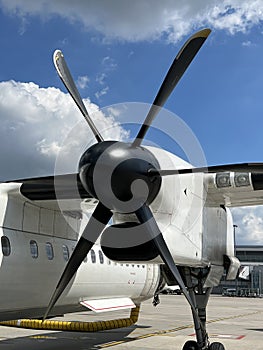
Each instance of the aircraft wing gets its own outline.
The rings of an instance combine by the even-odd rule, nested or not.
[[[78,174],[66,174],[64,175],[50,176],[34,178],[30,178],[13,180],[6,182],[9,183],[22,183],[20,190],[22,195],[31,200],[53,200],[57,198],[66,199],[84,198],[88,198],[89,196],[85,190],[82,185]]]
[[[256,172],[241,171],[243,167],[249,169],[242,164],[242,167],[231,165],[209,167],[209,172],[204,174],[204,180],[206,191],[206,206],[217,206],[224,205],[230,207],[259,205],[263,205],[263,162],[261,166],[257,163]],[[43,207],[53,209],[57,208],[57,204],[58,200],[62,203],[65,210],[79,210],[83,201],[87,203],[92,210],[97,203],[97,200],[92,198],[86,191],[80,181],[79,174],[70,174],[13,180],[5,183],[15,183],[20,184],[19,192],[24,197]],[[216,172],[210,172],[210,170],[219,170]],[[232,168],[238,171],[230,171]],[[228,171],[223,171],[225,169]]]
[[[58,202],[61,202],[61,207],[65,210],[80,210],[82,201],[83,202],[89,203],[92,208],[93,209],[97,201],[88,194],[82,185],[78,174],[67,174],[61,175],[40,177],[34,178],[18,179],[2,183],[2,185],[17,185],[18,187],[16,191],[12,191],[12,195],[23,196],[22,198],[27,199],[34,202],[41,207],[48,208],[53,210],[59,208]]]
[[[44,234],[50,236],[54,235],[63,238],[77,240],[81,222],[84,214],[91,215],[98,201],[90,197],[82,185],[78,174],[67,174],[61,175],[24,179],[19,179],[1,183],[0,186],[1,208],[0,213],[0,226],[4,228],[34,233]]]
[[[229,207],[246,206],[263,205],[263,163],[262,165],[262,170],[258,167],[257,172],[235,171],[221,171],[213,173],[209,173],[205,174],[205,185],[207,192],[207,196],[206,200],[207,206],[216,206],[223,205]]]

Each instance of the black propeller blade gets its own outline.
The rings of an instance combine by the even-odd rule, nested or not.
[[[108,223],[112,216],[112,212],[102,204],[99,202],[85,228],[83,233],[76,246],[66,266],[60,279],[49,303],[48,307],[42,321],[46,319],[50,311],[53,307],[60,296],[78,269],[80,265],[86,256],[105,227]]]
[[[89,125],[94,135],[98,142],[102,142],[104,140],[103,139],[89,115],[85,106],[82,100],[78,90],[71,75],[63,55],[61,51],[57,49],[54,53],[53,57],[53,61],[56,69],[60,78],[70,94],[77,105],[79,109]]]
[[[172,64],[159,90],[155,99],[145,120],[138,133],[136,138],[133,143],[133,146],[139,146],[153,121],[156,116],[165,103],[168,98],[179,81],[186,70],[197,53],[207,38],[211,31],[210,29],[204,29],[192,35],[186,42],[177,55]]]
[[[144,205],[135,213],[140,223],[144,225],[144,229],[148,231],[154,242],[164,263],[171,272],[178,283],[181,289],[192,309],[196,310],[183,281],[176,265],[175,264],[170,252],[157,224],[155,219],[150,209],[147,205]]]

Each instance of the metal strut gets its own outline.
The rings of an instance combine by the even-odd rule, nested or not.
[[[195,307],[195,310],[192,310],[193,317],[197,343],[199,350],[205,350],[209,348],[208,335],[206,329],[206,309],[207,305],[212,289],[212,287],[204,288],[202,281],[204,277],[202,270],[194,277],[198,280],[196,285],[193,284],[193,279],[190,267],[184,267],[184,275],[186,283],[187,288],[189,292],[189,295]]]

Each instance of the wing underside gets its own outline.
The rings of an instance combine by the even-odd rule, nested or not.
[[[212,174],[206,174],[205,179],[207,191],[207,196],[206,200],[207,206],[217,206],[222,205],[230,207],[246,206],[263,205],[263,172],[250,173],[252,172],[234,172],[228,171],[226,172],[219,172]],[[263,164],[261,169],[263,170]]]

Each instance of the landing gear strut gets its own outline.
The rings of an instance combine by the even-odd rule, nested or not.
[[[206,329],[206,310],[207,304],[213,287],[205,287],[205,282],[207,275],[207,269],[193,269],[186,267],[179,270],[183,278],[189,294],[189,296],[196,310],[192,310],[195,331],[196,333],[196,341],[187,341],[184,345],[182,350],[225,350],[223,344],[216,342],[210,344],[208,339],[208,335]]]

